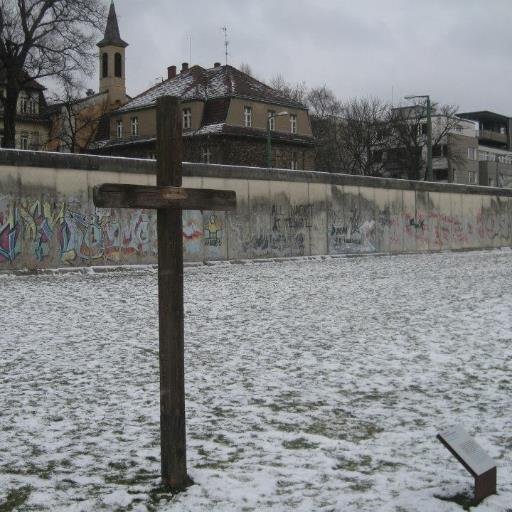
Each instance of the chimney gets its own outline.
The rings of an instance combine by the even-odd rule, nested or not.
[[[221,66],[221,63],[219,62],[215,62],[214,64],[214,68],[217,68]]]
[[[173,66],[169,66],[167,69],[168,73],[168,79],[171,79],[176,77],[176,67],[174,64]]]
[[[187,71],[188,71],[189,67],[189,64],[187,62],[183,62],[185,63],[182,63],[182,66],[181,73],[183,73]]]

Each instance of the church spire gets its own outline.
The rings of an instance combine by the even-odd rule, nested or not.
[[[113,0],[112,0],[110,6],[104,37],[97,45],[98,47],[102,48],[106,46],[114,46],[124,48],[128,47],[128,43],[127,43],[121,39],[115,8]]]

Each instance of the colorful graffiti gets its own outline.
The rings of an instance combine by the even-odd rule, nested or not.
[[[16,203],[2,198],[0,205],[0,262],[12,263],[22,253],[40,263],[48,259],[70,265],[98,260],[105,262],[120,262],[123,256],[156,256],[156,215],[140,210],[124,210],[121,215],[118,210],[102,209],[81,211],[78,203],[53,202],[37,199],[24,199]]]
[[[18,240],[19,240],[20,228],[19,218],[17,209],[11,207],[7,199],[0,197],[0,263],[5,262],[12,263],[20,251]]]
[[[406,208],[400,190],[396,195],[388,190],[386,201],[378,208],[376,203],[362,195],[340,192],[329,202],[292,204],[287,194],[270,200],[257,196],[229,217],[223,212],[183,211],[184,258],[197,261],[227,258],[229,249],[231,257],[277,257],[327,253],[336,254],[472,248],[512,245],[512,200],[482,196],[484,198],[454,194],[437,203],[423,196],[408,199]],[[0,268],[122,263],[155,263],[157,253],[156,210],[96,209],[87,198],[80,197],[61,198],[50,193],[34,197],[20,197],[3,193],[0,197]]]
[[[205,221],[204,230],[204,242],[205,246],[214,247],[219,247],[222,245],[223,233],[223,226],[221,221],[219,217],[213,213],[208,216],[206,223]]]

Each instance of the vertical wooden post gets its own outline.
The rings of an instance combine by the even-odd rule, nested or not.
[[[182,211],[178,209],[159,209],[157,215],[158,241],[159,315],[160,400],[161,424],[161,469],[163,485],[177,491],[182,490],[190,483],[187,475],[186,464],[185,394],[184,381],[184,324]],[[167,96],[157,99],[157,185],[182,187],[182,134],[179,98]]]

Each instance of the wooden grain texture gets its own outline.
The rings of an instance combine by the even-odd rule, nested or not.
[[[184,343],[184,310],[182,209],[207,210],[233,210],[236,206],[236,194],[232,191],[182,188],[182,144],[181,111],[179,98],[167,96],[157,99],[157,187],[123,184],[104,184],[94,188],[93,197],[95,206],[113,208],[136,208],[157,209],[159,321],[160,408],[161,428],[161,472],[163,485],[172,491],[182,491],[193,482],[187,475],[186,454]]]
[[[183,188],[167,186],[145,186],[126,184],[103,184],[93,188],[93,197],[94,203],[97,207],[120,208],[141,208],[145,209],[158,208],[169,208],[185,210],[219,210],[228,211],[236,208],[236,195],[234,191]]]
[[[158,245],[159,332],[160,394],[161,438],[161,469],[163,485],[177,491],[185,489],[189,482],[186,466],[185,388],[184,383],[184,320],[182,211],[175,209],[159,209],[157,215]],[[162,97],[157,100],[157,187],[182,187],[182,131],[179,99],[174,97]]]

